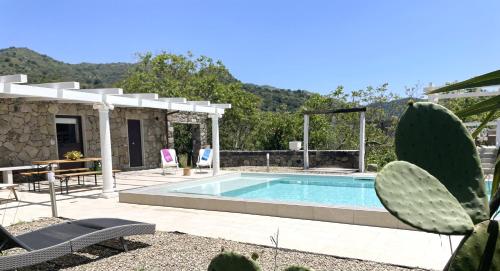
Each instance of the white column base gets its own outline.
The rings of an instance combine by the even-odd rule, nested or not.
[[[13,175],[12,171],[4,171],[2,172],[3,176],[3,183],[6,184],[13,184]]]
[[[120,193],[112,191],[114,192],[104,192],[99,195],[99,198],[109,199],[111,198],[115,198],[119,196],[119,194]]]

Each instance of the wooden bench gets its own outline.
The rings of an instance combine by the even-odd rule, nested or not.
[[[83,185],[85,185],[84,178],[85,176],[94,176],[95,185],[97,185],[97,177],[98,175],[102,175],[102,171],[87,171],[83,172],[79,172],[62,174],[57,174],[55,177],[60,180],[61,195],[63,192],[63,183],[64,181],[66,187],[66,191],[67,195],[69,193],[68,184],[69,179],[73,177],[78,177],[78,184],[80,184],[80,177],[82,177],[83,179]],[[116,187],[116,179],[115,174],[116,172],[120,172],[120,170],[112,170],[114,182],[114,187]]]
[[[51,171],[49,171],[44,169],[44,170],[33,171],[20,173],[21,176],[25,177],[28,181],[28,188],[30,192],[31,191],[31,187],[30,185],[32,182],[33,186],[33,191],[36,191],[36,187],[35,184],[38,184],[38,191],[40,191],[40,183],[42,180],[44,175],[45,175]],[[53,171],[57,174],[60,173],[85,172],[91,170],[88,168],[75,168],[71,169],[62,169]]]

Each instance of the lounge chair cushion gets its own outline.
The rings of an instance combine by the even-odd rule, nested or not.
[[[98,229],[91,228],[83,226],[70,222],[65,223],[59,224],[51,226],[20,235],[17,236],[17,240],[18,239],[29,246],[33,250],[42,249],[68,241],[69,241],[77,237],[97,231]]]
[[[211,149],[205,149],[202,156],[201,160],[207,161],[209,159],[211,151]]]
[[[161,150],[164,160],[166,161],[164,162],[169,162],[173,161],[172,155],[170,153],[168,149],[163,149]]]
[[[86,227],[100,230],[101,229],[114,227],[119,226],[129,225],[136,224],[140,224],[140,222],[128,220],[111,218],[99,218],[95,219],[86,219],[74,221],[70,222],[84,227]]]

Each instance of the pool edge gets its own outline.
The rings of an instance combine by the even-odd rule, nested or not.
[[[171,193],[163,195],[148,194],[142,193],[134,193],[133,190],[119,192],[119,202],[124,203],[193,209],[228,212],[279,217],[312,220],[366,226],[371,226],[398,229],[411,230],[415,229],[401,222],[391,214],[385,210],[354,208],[345,208],[330,206],[308,205],[304,204],[277,202],[273,202],[250,200],[240,200],[200,195],[191,195],[175,194]]]

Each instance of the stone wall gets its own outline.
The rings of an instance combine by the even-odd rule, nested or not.
[[[91,105],[48,102],[32,102],[25,99],[0,99],[0,154],[0,167],[24,165],[28,165],[35,160],[58,159],[55,117],[60,115],[73,116],[80,116],[82,120],[84,155],[88,157],[100,157],[99,115],[97,110],[93,109]],[[143,154],[144,168],[154,168],[160,166],[160,149],[167,145],[167,141],[165,121],[165,110],[141,108],[117,108],[110,112],[110,121],[113,161],[113,168],[124,169],[129,168],[128,136],[127,119],[134,119],[141,120],[143,147]],[[173,123],[179,122],[184,123],[193,123],[199,125],[201,145],[207,143],[207,115],[196,113],[182,113],[173,114],[168,116],[169,125],[168,134],[170,147],[174,145],[173,130]]]
[[[266,154],[270,153],[270,166],[297,167],[303,167],[303,151],[276,150],[256,151],[228,151],[224,150],[220,152],[220,159],[221,167],[254,166],[266,166]],[[329,167],[352,168],[358,168],[359,154],[357,150],[309,150],[309,161],[310,167]]]

